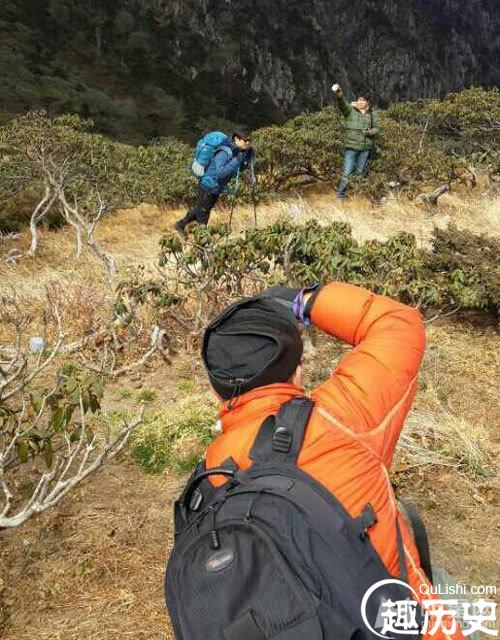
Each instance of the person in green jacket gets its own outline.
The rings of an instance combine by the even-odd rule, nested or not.
[[[345,152],[342,176],[338,187],[337,194],[340,199],[345,198],[349,177],[353,173],[362,177],[366,175],[369,165],[369,161],[374,151],[376,139],[380,132],[379,119],[377,113],[372,109],[369,99],[361,94],[354,103],[349,103],[345,98],[339,85],[335,83],[332,88],[337,104],[344,118],[344,136]]]

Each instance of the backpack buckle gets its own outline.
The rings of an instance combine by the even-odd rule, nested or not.
[[[283,427],[278,427],[275,432],[273,438],[273,450],[282,453],[289,453],[291,448],[292,442],[293,437],[291,432],[287,428]]]
[[[379,521],[372,506],[369,502],[363,509],[359,517],[356,519],[360,527],[359,536],[362,541],[365,542],[369,539],[369,529]]]

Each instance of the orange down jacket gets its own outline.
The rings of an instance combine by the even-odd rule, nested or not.
[[[334,282],[323,287],[317,296],[311,312],[311,320],[316,327],[355,347],[340,360],[329,379],[314,389],[310,395],[315,403],[298,461],[299,466],[333,493],[353,517],[358,517],[368,501],[376,512],[378,523],[370,529],[370,540],[392,575],[399,576],[395,521],[398,517],[402,531],[410,585],[420,594],[420,585],[429,583],[420,567],[418,554],[412,536],[398,510],[389,475],[389,471],[397,442],[417,388],[417,378],[425,347],[425,332],[421,316],[415,309],[349,284]],[[232,409],[224,402],[221,411],[222,433],[207,450],[206,467],[217,467],[230,456],[243,469],[250,467],[249,453],[261,424],[268,415],[277,413],[282,404],[294,396],[303,395],[303,390],[289,383],[277,383],[249,391],[232,402]],[[439,631],[426,637],[440,640],[449,637],[462,638],[461,630],[448,634]]]

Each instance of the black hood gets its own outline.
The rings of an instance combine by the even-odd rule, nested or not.
[[[222,398],[228,399],[257,387],[289,380],[302,360],[303,344],[297,325],[286,317],[281,306],[271,299],[255,298],[248,298],[231,305],[217,318],[208,325],[203,338],[202,357],[212,385]]]

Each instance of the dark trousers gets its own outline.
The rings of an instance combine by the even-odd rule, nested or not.
[[[208,223],[211,211],[219,199],[219,194],[213,194],[199,185],[196,200],[193,206],[181,220],[179,220],[178,225],[183,229],[188,224],[195,221],[201,225],[207,225]]]

